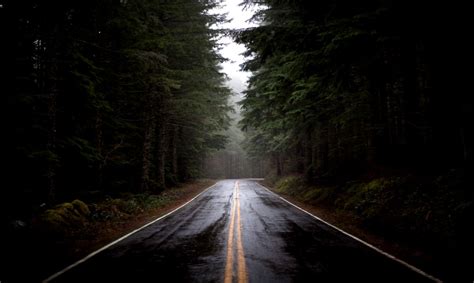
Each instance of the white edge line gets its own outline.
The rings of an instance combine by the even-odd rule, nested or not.
[[[257,182],[257,184],[276,196],[287,203],[309,215],[319,221],[344,234],[345,235],[363,244],[368,247],[389,258],[401,264],[415,272],[432,280],[436,282],[441,282],[443,281],[429,274],[410,264],[382,250],[347,232],[335,226],[316,216],[302,208],[294,204],[272,191],[266,187]]]
[[[220,182],[216,182],[216,183],[206,189],[187,202],[177,208],[142,226],[123,236],[112,242],[93,252],[81,259],[61,270],[52,275],[46,279],[41,282],[47,283],[82,263],[88,260],[99,253],[114,245],[135,233],[160,220],[170,215],[179,210],[193,201],[201,195],[209,190],[218,184]]]

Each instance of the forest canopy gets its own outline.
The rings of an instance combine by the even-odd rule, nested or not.
[[[376,175],[384,171],[404,169],[425,170],[457,167],[472,163],[472,95],[468,93],[468,75],[462,67],[472,56],[465,38],[468,17],[461,6],[422,1],[351,1],[271,0],[255,1],[247,0],[246,4],[260,7],[254,18],[262,23],[259,27],[236,31],[235,39],[246,46],[248,59],[242,69],[253,72],[242,104],[243,112],[242,128],[247,131],[247,151],[254,157],[270,159],[277,175],[295,172],[305,174],[310,182],[327,177],[343,176]]]
[[[8,149],[6,153],[7,181],[13,188],[2,192],[2,209],[20,211],[31,204],[52,203],[83,191],[106,191],[157,192],[168,186],[200,176],[202,159],[210,152],[225,146],[226,137],[222,134],[229,124],[228,98],[232,91],[225,85],[226,78],[219,65],[224,59],[219,53],[217,40],[222,31],[209,27],[224,20],[223,16],[209,13],[220,2],[213,0],[184,0],[176,1],[148,0],[50,1],[1,1],[1,25],[7,37],[2,39],[2,67],[7,75],[1,86],[5,107],[3,112],[7,120],[3,133]]]

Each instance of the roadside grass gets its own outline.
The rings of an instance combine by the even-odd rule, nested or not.
[[[440,176],[417,176],[411,175],[382,177],[367,181],[354,181],[334,186],[321,186],[307,185],[302,176],[293,175],[281,179],[276,182],[274,187],[277,192],[294,197],[300,201],[315,205],[322,204],[342,211],[351,213],[357,217],[363,225],[378,231],[395,233],[399,236],[426,240],[432,238],[449,240],[454,238],[466,223],[473,207],[472,193],[466,189],[468,185],[458,171],[454,170]]]
[[[435,176],[404,175],[380,177],[370,180],[358,180],[332,185],[307,185],[304,176],[298,175],[287,176],[277,180],[273,179],[273,184],[267,182],[276,192],[308,205],[321,208],[323,213],[341,221],[342,228],[355,226],[357,231],[366,231],[370,234],[382,238],[381,242],[388,241],[393,242],[395,247],[409,246],[417,249],[416,253],[423,253],[423,257],[440,262],[432,263],[432,268],[446,268],[443,264],[451,259],[451,270],[446,272],[456,273],[464,264],[462,258],[467,256],[473,235],[470,227],[473,213],[473,200],[472,181],[465,171],[457,168]]]
[[[156,195],[152,194],[123,194],[117,197],[108,197],[97,202],[87,204],[80,200],[76,199],[71,202],[67,202],[59,204],[54,207],[47,210],[38,217],[34,227],[43,233],[53,237],[73,237],[81,234],[85,236],[89,233],[96,234],[104,222],[119,222],[127,220],[145,212],[163,207],[175,200],[179,199],[182,192],[178,189],[171,189],[162,192]]]
[[[129,193],[124,193],[112,196],[107,196],[89,203],[76,199],[70,202],[61,203],[45,211],[36,217],[33,223],[33,230],[37,231],[44,238],[48,238],[50,242],[57,240],[63,240],[69,238],[72,240],[95,237],[104,233],[108,233],[116,228],[122,230],[122,226],[126,223],[132,224],[137,218],[148,216],[155,216],[160,210],[169,206],[185,197],[189,193],[187,185],[181,187],[171,188],[163,191],[158,194],[142,193],[137,194]],[[190,185],[194,187],[204,188],[210,186],[215,181],[207,180],[203,180]]]
[[[216,182],[208,179],[185,184],[178,187],[167,189],[157,194],[137,194],[125,193],[106,196],[83,197],[58,204],[32,216],[27,225],[11,232],[6,235],[11,242],[10,248],[6,253],[10,255],[11,261],[8,276],[27,282],[36,282],[46,277],[114,240],[132,231],[180,206],[208,187]],[[22,273],[17,269],[23,267],[27,268],[30,273]]]

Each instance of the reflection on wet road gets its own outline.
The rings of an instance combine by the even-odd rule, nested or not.
[[[433,282],[427,278],[361,244],[290,205],[251,180],[226,180],[218,183],[202,194],[191,203],[167,217],[152,224],[57,277],[52,282],[230,282]]]

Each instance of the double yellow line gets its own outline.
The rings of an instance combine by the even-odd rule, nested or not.
[[[239,283],[244,283],[248,282],[243,247],[242,243],[240,214],[239,181],[235,181],[233,196],[234,200],[232,204],[229,229],[227,249],[227,257],[226,262],[224,282],[227,283],[232,283],[233,275],[234,247],[233,249],[234,241],[234,228],[236,225],[237,243],[237,279]],[[235,224],[235,218],[237,218],[237,224]]]

